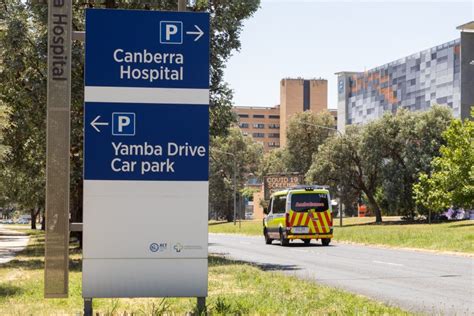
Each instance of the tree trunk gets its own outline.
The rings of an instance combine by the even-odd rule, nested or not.
[[[45,231],[46,227],[46,222],[45,218],[46,216],[44,208],[42,211],[41,226],[41,230]]]
[[[365,192],[369,202],[369,204],[374,211],[375,213],[376,219],[376,223],[382,223],[382,219],[381,210],[373,195],[371,193]]]
[[[36,225],[37,213],[35,209],[33,208],[30,209],[31,221],[31,229],[34,230],[36,229]]]

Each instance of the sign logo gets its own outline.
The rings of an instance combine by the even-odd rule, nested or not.
[[[154,243],[150,244],[149,248],[151,252],[165,252],[163,251],[167,250],[167,243]]]
[[[340,79],[342,80],[339,80],[338,88],[338,92],[341,93],[344,91],[344,80]]]
[[[175,246],[174,244],[173,250],[174,248],[175,252],[180,253],[183,249],[183,245],[179,243],[178,242]]]
[[[127,112],[113,112],[112,115],[112,135],[117,136],[135,136],[135,113]]]
[[[183,23],[180,21],[161,21],[160,24],[160,43],[163,44],[182,44],[183,42]]]

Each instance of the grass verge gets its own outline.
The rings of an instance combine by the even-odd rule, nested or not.
[[[474,221],[470,220],[442,223],[426,224],[406,223],[401,221],[396,218],[388,218],[387,221],[379,225],[374,223],[374,218],[354,218],[344,219],[343,227],[338,227],[339,223],[338,219],[334,219],[334,240],[375,245],[383,245],[395,247],[400,247],[426,249],[438,251],[447,251],[469,253],[474,253]],[[262,221],[242,221],[240,230],[238,224],[229,223],[215,222],[209,225],[209,232],[216,233],[232,233],[250,235],[262,235]]]
[[[207,301],[208,313],[212,315],[231,315],[251,314],[272,315],[276,314],[297,315],[345,315],[350,314],[369,315],[409,315],[396,307],[390,307],[366,298],[336,289],[301,280],[275,272],[264,272],[261,267],[241,262],[228,260],[221,257],[211,256],[209,260],[209,296]],[[0,315],[79,315],[82,310],[81,283],[81,254],[79,249],[73,247],[71,251],[70,276],[70,297],[66,299],[43,299],[44,234],[30,231],[28,232],[33,235],[29,246],[14,259],[8,263],[0,265]],[[169,298],[167,299],[94,299],[94,311],[104,315],[151,315],[174,314],[182,315],[194,311],[196,299]]]

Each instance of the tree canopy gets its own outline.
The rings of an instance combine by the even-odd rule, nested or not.
[[[368,199],[370,207],[375,213],[377,223],[382,221],[381,209],[375,197],[376,189],[380,182],[380,172],[382,165],[382,159],[373,154],[371,148],[372,144],[368,142],[367,131],[359,126],[348,126],[345,134],[341,136],[328,139],[320,148],[318,155],[315,155],[310,169],[306,174],[306,178],[308,182],[315,182],[319,184],[327,184],[340,190],[339,194],[345,196],[353,196],[361,192],[365,193]]]
[[[318,147],[323,144],[326,139],[336,134],[334,117],[327,111],[316,113],[310,111],[306,111],[293,115],[289,122],[287,132],[287,157],[288,169],[293,172],[298,172],[304,174],[308,171],[311,165],[313,157],[318,151]]]
[[[328,139],[313,158],[312,166],[306,175],[308,181],[326,184],[336,187],[340,190],[339,195],[345,198],[347,203],[351,204],[350,199],[354,201],[362,192],[364,199],[368,200],[369,207],[375,214],[377,223],[382,221],[382,212],[399,215],[404,214],[414,217],[415,205],[413,198],[413,184],[417,182],[417,176],[420,171],[431,170],[430,161],[438,155],[438,150],[444,142],[442,135],[452,118],[448,108],[435,106],[430,111],[422,112],[412,112],[401,110],[394,114],[388,114],[363,126],[348,126],[346,133],[342,137]]]
[[[209,188],[210,196],[210,204],[219,217],[224,217],[229,221],[233,219],[233,191],[234,187],[233,178],[235,173],[237,186],[236,191],[238,192],[242,190],[249,175],[255,174],[257,172],[263,152],[263,146],[255,141],[249,136],[244,136],[238,127],[231,127],[227,136],[217,136],[211,139]]]
[[[413,219],[415,215],[415,204],[412,197],[413,193],[412,188],[418,177],[420,171],[429,172],[431,159],[438,155],[438,150],[444,142],[442,135],[452,118],[449,108],[434,105],[428,112],[414,112],[401,109],[395,114],[386,114],[381,118],[372,122],[365,127],[366,131],[367,142],[371,144],[371,151],[374,155],[383,159],[380,174],[381,183],[378,198],[380,204],[388,214],[406,215]]]
[[[443,134],[443,138],[447,143],[439,148],[440,156],[433,159],[431,163],[432,173],[421,172],[419,176],[419,182],[414,185],[414,197],[417,203],[436,212],[440,211],[451,206],[460,207],[466,209],[474,209],[474,122],[467,120],[464,123],[459,120],[453,120],[448,128]]]
[[[47,22],[47,5],[38,2],[13,0],[2,3],[0,13],[0,106],[4,106],[10,115],[8,127],[2,125],[3,144],[8,150],[1,163],[4,185],[9,190],[3,190],[2,194],[7,195],[25,207],[33,206],[41,209],[44,205],[46,129]],[[259,6],[259,0],[246,0],[240,1],[222,0],[198,1],[194,2],[192,10],[209,12],[211,17],[210,122],[211,135],[225,135],[229,126],[235,119],[231,111],[232,99],[232,91],[224,81],[223,76],[225,65],[232,53],[240,48],[240,34],[243,28],[243,21],[252,16]],[[82,168],[84,43],[74,42],[72,52],[71,145],[71,220],[82,221]],[[117,1],[113,0],[97,1],[93,0],[74,4],[73,13],[73,30],[84,30],[84,8],[89,7],[100,7],[155,10],[177,10],[177,0],[145,1]]]

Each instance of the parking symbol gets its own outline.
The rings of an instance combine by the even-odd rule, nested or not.
[[[112,114],[112,135],[117,136],[135,136],[135,113],[125,112],[116,112]]]
[[[180,21],[160,21],[160,43],[163,44],[182,44],[183,42],[183,23]]]

